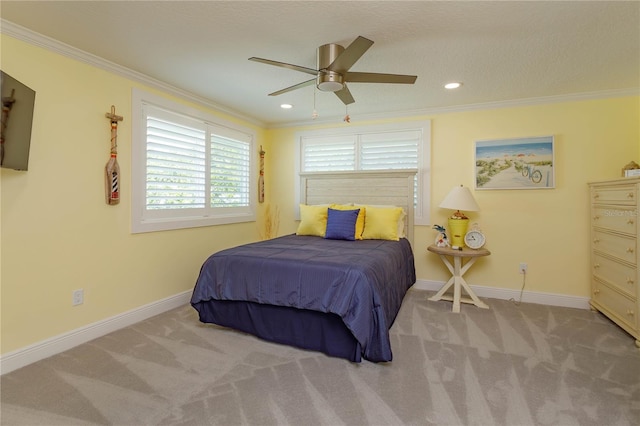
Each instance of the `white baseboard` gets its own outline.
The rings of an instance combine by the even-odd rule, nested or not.
[[[192,291],[190,290],[115,316],[45,340],[21,349],[0,356],[0,376],[35,362],[57,354],[112,332],[189,303]],[[589,309],[589,299],[585,297],[563,295],[559,294],[523,291],[521,302],[585,309]],[[505,300],[514,299],[520,301],[520,290],[471,285],[477,296]],[[428,280],[417,280],[413,287],[414,289],[436,291],[443,286],[444,282]]]
[[[583,309],[590,309],[589,301],[588,297],[573,296],[551,293],[535,292],[524,290],[521,297],[520,290],[508,289],[474,285],[469,285],[478,297],[483,297],[507,300],[512,299],[526,303],[531,303]],[[412,288],[420,290],[424,290],[437,291],[446,283],[437,281],[418,279]]]
[[[115,316],[45,340],[18,350],[0,356],[0,376],[35,362],[49,357],[112,332],[189,303],[192,291],[189,290]]]

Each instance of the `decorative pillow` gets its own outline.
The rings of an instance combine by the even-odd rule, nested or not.
[[[399,241],[399,236],[398,231],[400,219],[404,210],[400,207],[394,207],[384,208],[367,206],[366,209],[365,226],[363,234],[363,239],[377,239]]]
[[[365,222],[366,209],[363,205],[359,207],[351,205],[344,205],[334,204],[330,206],[331,209],[340,210],[359,210],[355,227],[355,240],[363,240],[362,235],[364,230]]]
[[[328,212],[328,206],[315,206],[300,204],[300,214],[301,220],[296,233],[298,235],[307,235],[324,237],[326,232]]]
[[[406,209],[402,208],[402,212],[400,217],[398,221],[398,226],[397,231],[399,239],[400,238],[404,238],[406,237],[405,228],[405,224],[407,215],[405,210]],[[386,208],[396,208],[399,206],[391,205],[369,205],[369,207]]]
[[[340,210],[329,208],[328,211],[328,215],[325,238],[328,239],[337,239],[355,241],[355,236],[356,224],[360,210],[359,209],[353,210]]]

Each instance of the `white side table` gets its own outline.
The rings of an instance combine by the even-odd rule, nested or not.
[[[463,278],[463,276],[479,257],[487,256],[491,254],[489,250],[483,248],[475,250],[464,247],[462,250],[455,250],[448,247],[439,247],[432,245],[428,247],[428,251],[438,254],[440,258],[452,275],[445,285],[433,296],[428,299],[432,301],[446,300],[453,301],[452,312],[460,313],[460,302],[473,304],[480,308],[489,309],[489,306],[480,300]],[[445,292],[453,285],[453,296],[444,294]],[[460,294],[463,288],[470,297],[464,297]],[[463,258],[469,259],[463,264]],[[453,262],[448,258],[452,258]]]

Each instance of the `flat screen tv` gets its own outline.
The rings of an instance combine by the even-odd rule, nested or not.
[[[28,166],[34,106],[35,102],[35,91],[20,82],[4,72],[0,70],[0,79],[2,107],[0,142],[0,167],[18,170],[27,170]]]

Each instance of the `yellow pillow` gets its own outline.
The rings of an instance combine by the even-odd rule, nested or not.
[[[364,230],[365,224],[365,220],[366,210],[365,206],[341,205],[337,204],[333,204],[329,207],[335,210],[360,210],[358,214],[356,222],[355,235],[355,240],[363,240],[362,235]]]
[[[402,208],[402,212],[398,221],[398,223],[397,234],[399,238],[404,238],[406,237],[405,228],[405,220],[407,215],[405,210],[406,209]],[[399,206],[389,205],[370,205],[367,207],[388,208],[395,208]]]
[[[382,208],[376,207],[366,206],[365,226],[362,238],[365,239],[377,239],[399,241],[398,228],[398,224],[403,212],[401,207]]]
[[[328,206],[316,206],[300,204],[300,214],[301,220],[296,233],[298,235],[307,235],[325,237],[328,213]]]

